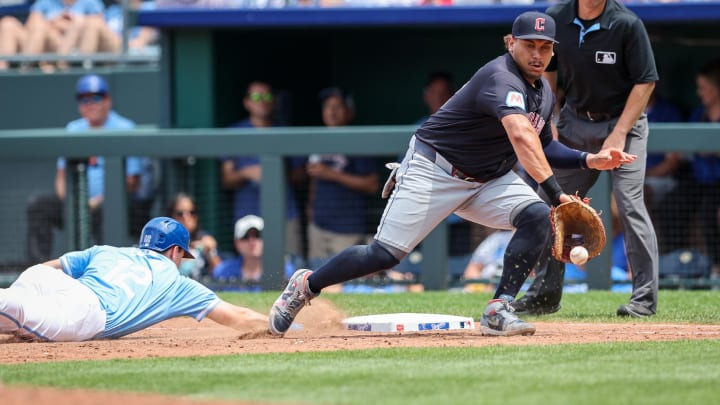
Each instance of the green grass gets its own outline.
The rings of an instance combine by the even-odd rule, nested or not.
[[[720,323],[720,292],[706,290],[684,291],[660,290],[658,314],[645,320],[619,318],[614,314],[618,306],[629,301],[630,295],[603,291],[594,291],[584,294],[564,294],[561,312],[540,318],[527,317],[529,319],[541,319],[545,321],[604,322],[623,322]],[[443,292],[427,292],[420,294],[413,293],[391,294],[324,294],[320,296],[331,301],[349,316],[399,312],[440,313],[478,317],[484,309],[487,300],[493,297],[489,294],[474,294]],[[225,299],[234,303],[248,306],[264,312],[268,309],[278,293],[262,293],[260,294],[234,294],[220,295]]]
[[[500,346],[469,348],[418,348],[255,355],[241,355],[195,358],[170,358],[0,365],[0,383],[11,385],[32,385],[62,387],[79,387],[118,391],[150,392],[204,399],[220,399],[317,404],[475,404],[483,403],[521,404],[648,404],[715,403],[720,392],[717,383],[720,378],[720,340],[649,342],[539,346]],[[325,296],[349,315],[391,312],[433,312],[477,316],[489,296],[476,294],[426,293],[394,295],[329,295]],[[718,294],[705,291],[661,291],[659,315],[646,322],[719,323]],[[627,300],[628,295],[600,292],[566,296],[563,301],[563,311],[541,319],[547,321],[633,322],[612,316],[616,307]],[[277,293],[222,295],[225,299],[262,310],[267,309]]]

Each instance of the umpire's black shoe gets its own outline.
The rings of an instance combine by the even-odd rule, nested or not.
[[[537,299],[524,296],[522,298],[512,302],[509,304],[513,307],[515,314],[526,315],[545,315],[557,312],[561,309],[560,303],[541,302]]]
[[[639,318],[643,318],[648,317],[654,315],[654,313],[648,309],[631,303],[627,304],[620,305],[617,311],[617,316],[630,317]]]

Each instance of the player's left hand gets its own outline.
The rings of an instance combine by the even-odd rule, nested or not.
[[[618,168],[623,164],[633,163],[637,157],[636,155],[626,153],[619,149],[615,148],[604,148],[596,154],[588,154],[587,159],[587,167],[598,170],[610,170]]]

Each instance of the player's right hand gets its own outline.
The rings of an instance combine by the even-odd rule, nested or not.
[[[563,193],[563,194],[560,195],[559,199],[560,203],[564,203],[572,201],[574,198],[574,196]]]

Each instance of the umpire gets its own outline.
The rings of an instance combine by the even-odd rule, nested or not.
[[[611,171],[612,185],[625,235],[627,257],[633,276],[633,288],[631,300],[617,309],[617,316],[647,317],[656,314],[658,287],[658,252],[656,235],[644,202],[643,192],[648,134],[648,123],[644,110],[658,78],[652,48],[642,21],[637,16],[615,0],[568,0],[550,7],[547,11],[557,22],[557,43],[554,56],[545,74],[552,88],[565,94],[564,105],[560,111],[556,134],[561,142],[570,147],[592,152],[614,146],[639,157],[634,162]],[[534,282],[524,297],[512,303],[517,313],[532,314],[553,313],[560,309],[565,265],[550,258],[547,266],[538,268]],[[600,172],[596,170],[553,169],[563,190],[576,191],[583,197],[596,181]]]

